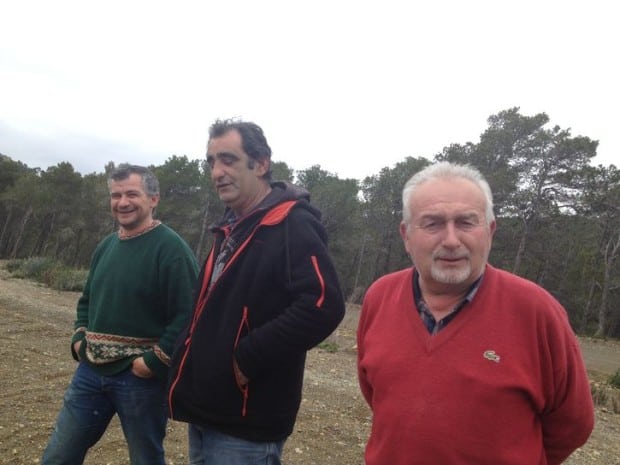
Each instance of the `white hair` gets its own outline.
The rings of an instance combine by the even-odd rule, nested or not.
[[[411,214],[409,206],[411,197],[414,191],[422,184],[430,180],[452,178],[461,178],[472,182],[481,190],[484,195],[486,202],[485,217],[489,225],[495,218],[493,211],[493,196],[489,184],[481,173],[476,169],[468,165],[463,165],[446,162],[440,162],[431,165],[413,175],[406,183],[402,191],[403,215],[403,222],[408,225],[411,218]]]

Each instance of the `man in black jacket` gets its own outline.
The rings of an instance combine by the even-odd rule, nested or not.
[[[344,303],[336,272],[327,251],[325,231],[320,222],[320,212],[310,205],[308,192],[291,184],[271,181],[270,159],[271,150],[260,127],[252,123],[233,120],[218,121],[210,127],[207,157],[213,182],[220,198],[227,207],[223,220],[211,228],[215,235],[214,245],[202,269],[192,322],[183,335],[172,362],[168,401],[171,418],[189,423],[190,463],[205,465],[231,465],[257,463],[279,464],[284,441],[291,434],[300,405],[306,352],[324,339],[337,327],[344,315]]]

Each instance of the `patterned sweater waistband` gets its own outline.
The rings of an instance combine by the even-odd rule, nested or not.
[[[87,343],[86,350],[87,359],[94,364],[102,364],[114,362],[123,359],[131,357],[139,356],[148,351],[155,350],[158,340],[157,338],[145,338],[115,335],[86,331],[85,338]]]

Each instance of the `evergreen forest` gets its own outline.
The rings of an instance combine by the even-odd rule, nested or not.
[[[272,163],[274,179],[293,181],[310,191],[312,201],[322,212],[322,219],[329,236],[329,245],[347,300],[359,304],[367,287],[380,276],[411,265],[402,245],[398,227],[402,217],[401,192],[405,181],[420,169],[435,161],[450,161],[470,164],[480,170],[490,183],[494,196],[497,227],[490,259],[491,264],[532,280],[545,288],[563,304],[577,334],[620,338],[620,173],[615,165],[593,166],[598,142],[584,136],[572,136],[570,130],[552,126],[546,113],[529,116],[521,114],[519,108],[511,108],[488,117],[488,125],[476,143],[452,144],[430,158],[405,156],[403,160],[361,180],[342,178],[315,165],[300,171],[280,161]],[[86,268],[97,243],[116,228],[110,216],[106,177],[115,164],[109,162],[102,173],[79,174],[68,161],[43,170],[31,167],[0,153],[0,259],[48,257],[73,267]],[[222,215],[223,207],[213,189],[205,160],[173,155],[162,165],[151,167],[160,180],[161,199],[155,216],[176,230],[203,261],[209,249],[211,238],[208,226]]]

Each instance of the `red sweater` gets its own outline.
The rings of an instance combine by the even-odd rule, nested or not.
[[[554,465],[560,463],[587,440],[593,428],[594,416],[589,383],[578,344],[562,306],[541,287],[509,273],[487,266],[484,278],[473,300],[437,335],[431,336],[423,324],[415,307],[412,288],[413,270],[408,269],[385,276],[372,285],[365,296],[358,331],[358,367],[361,390],[373,412],[372,428],[365,455],[367,465]]]

